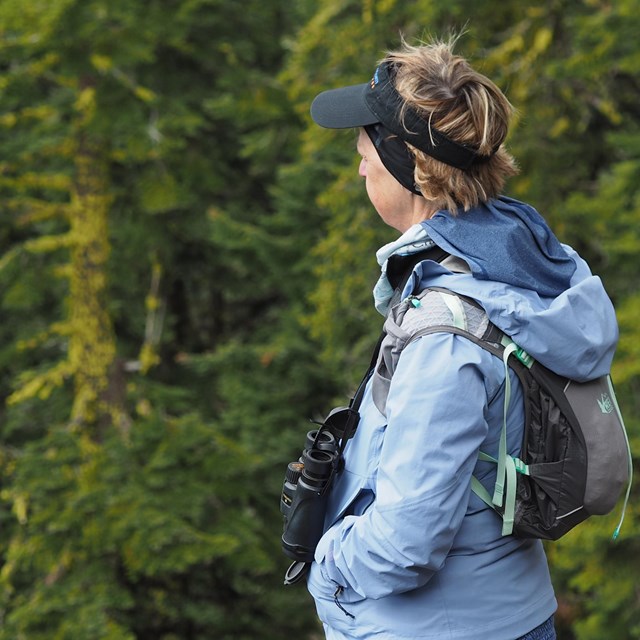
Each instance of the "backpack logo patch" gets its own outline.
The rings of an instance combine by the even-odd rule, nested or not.
[[[600,409],[603,414],[609,414],[613,412],[614,408],[613,402],[610,396],[606,393],[602,393],[600,398],[597,402]]]

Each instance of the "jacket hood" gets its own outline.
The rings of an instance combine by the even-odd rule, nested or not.
[[[471,273],[454,273],[442,265],[428,260],[419,264],[405,290],[405,296],[417,287],[443,287],[474,299],[482,305],[492,322],[537,360],[558,374],[576,380],[587,380],[609,373],[618,338],[618,331],[614,308],[599,278],[592,275],[586,262],[571,248],[559,242],[540,214],[528,205],[509,198],[499,198],[455,217],[447,212],[439,212],[433,218],[422,223],[437,244],[469,265]]]
[[[497,281],[534,291],[545,296],[555,296],[567,289],[576,267],[542,217],[533,207],[513,199],[501,197],[454,216],[447,211],[440,211],[432,218],[422,223],[434,241],[451,254],[463,258],[469,265],[476,279]]]

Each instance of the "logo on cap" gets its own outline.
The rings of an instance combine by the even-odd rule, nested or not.
[[[370,86],[373,90],[378,83],[379,81],[379,66],[375,71],[372,80],[371,78]]]

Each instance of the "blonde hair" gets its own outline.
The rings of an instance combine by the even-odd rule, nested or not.
[[[434,210],[446,209],[455,214],[460,207],[467,210],[500,194],[507,178],[518,173],[516,162],[504,147],[513,108],[501,90],[489,79],[473,69],[465,59],[453,53],[454,38],[448,42],[436,42],[415,47],[404,43],[400,50],[389,53],[384,60],[396,65],[395,88],[408,105],[412,107],[434,128],[454,141],[473,148],[481,155],[492,156],[487,161],[476,164],[464,171],[441,162],[408,144],[410,150],[415,158],[415,182]]]

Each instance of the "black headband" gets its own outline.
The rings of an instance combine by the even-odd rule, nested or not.
[[[371,90],[365,93],[365,99],[370,109],[388,129],[413,146],[434,158],[452,166],[465,170],[477,163],[486,162],[492,156],[483,156],[473,149],[452,140],[431,126],[416,110],[406,103],[397,91],[391,79],[393,68],[390,63],[383,63],[376,70],[369,86]]]
[[[415,183],[415,163],[414,158],[404,141],[387,129],[380,123],[364,126],[365,131],[375,147],[379,157],[384,166],[401,185],[411,192],[417,195],[423,195]]]

